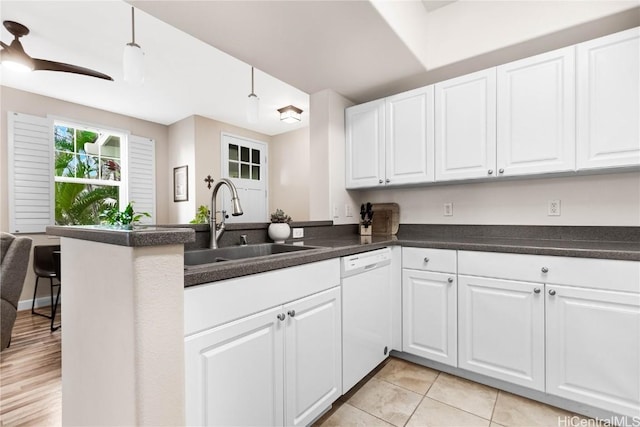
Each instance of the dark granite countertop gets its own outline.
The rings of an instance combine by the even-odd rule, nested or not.
[[[182,244],[195,241],[195,230],[188,228],[166,228],[150,226],[137,226],[132,230],[109,228],[102,226],[49,226],[45,229],[47,234],[52,235],[104,243],[122,246],[155,246],[175,244]]]
[[[375,236],[364,238],[357,235],[351,235],[343,237],[303,239],[296,243],[319,248],[314,250],[275,255],[245,260],[229,261],[216,264],[191,267],[185,270],[185,287],[189,286],[237,277],[349,255],[394,245],[414,247],[527,254],[640,261],[640,242],[627,241],[621,242],[548,239],[471,237],[436,237],[398,238],[394,236]]]

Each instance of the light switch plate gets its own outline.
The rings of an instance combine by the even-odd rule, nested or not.
[[[302,228],[293,228],[292,231],[292,237],[295,238],[303,238],[304,236],[304,229]]]
[[[453,216],[453,204],[451,203],[444,203],[444,208],[443,215],[446,216]]]

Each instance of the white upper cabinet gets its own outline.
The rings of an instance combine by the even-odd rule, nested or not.
[[[573,46],[517,61],[497,67],[497,160],[498,176],[505,176],[570,171],[575,170],[575,52]]]
[[[345,112],[346,128],[346,188],[350,189],[375,187],[384,184],[385,153],[384,143],[385,105],[384,100],[378,100],[347,108]]]
[[[369,188],[430,182],[434,181],[433,154],[433,86],[428,86],[383,99],[351,107],[346,110],[346,189]]]
[[[640,165],[640,28],[636,28],[583,43],[577,45],[577,169],[585,169]]]
[[[433,131],[433,86],[428,86],[390,97],[385,99],[386,115],[386,165],[385,184],[392,185],[412,184],[423,182],[432,182],[434,178],[433,145],[434,136]]]
[[[435,144],[436,168],[435,177],[436,181],[489,177],[494,175],[496,155],[496,81],[495,68],[492,68],[439,83],[435,85]]]

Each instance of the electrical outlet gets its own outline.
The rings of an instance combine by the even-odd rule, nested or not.
[[[443,211],[444,216],[453,216],[453,204],[451,203],[444,203],[444,213]]]
[[[302,228],[293,228],[292,231],[292,236],[294,239],[297,238],[303,238],[304,236],[304,229]]]
[[[560,216],[561,214],[561,201],[559,200],[549,200],[548,203],[548,216]]]
[[[352,213],[352,209],[350,204],[345,204],[345,217],[347,217],[348,218],[353,216]]]

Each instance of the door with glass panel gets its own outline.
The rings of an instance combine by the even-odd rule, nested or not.
[[[267,209],[267,147],[266,143],[229,134],[222,133],[221,140],[222,176],[230,179],[237,188],[244,215],[236,217],[231,216],[230,193],[224,185],[221,190],[223,200],[222,205],[229,215],[228,222],[268,222]]]

